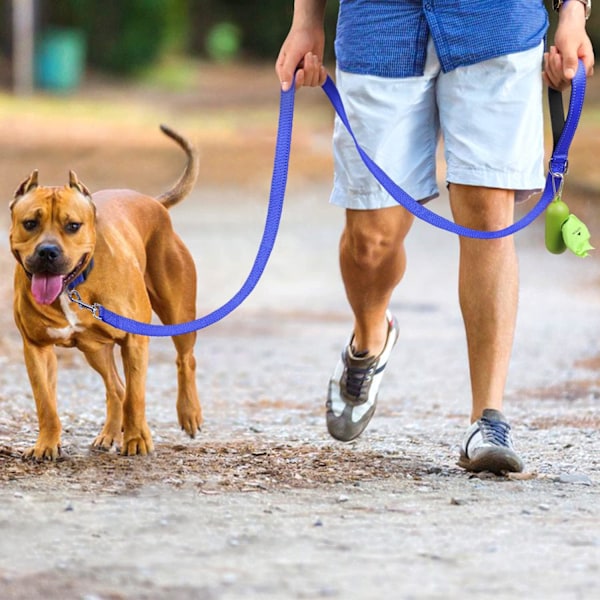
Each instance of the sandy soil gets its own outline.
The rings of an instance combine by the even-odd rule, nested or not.
[[[600,345],[600,265],[598,257],[551,256],[544,249],[540,223],[518,236],[522,275],[521,308],[506,405],[527,469],[520,477],[471,476],[456,467],[457,448],[468,421],[468,379],[465,347],[456,296],[456,239],[417,223],[409,241],[409,271],[391,306],[402,322],[401,342],[390,363],[376,415],[366,434],[352,444],[337,444],[326,435],[323,412],[326,381],[352,326],[338,275],[336,254],[342,214],[328,205],[330,111],[320,97],[309,92],[300,97],[288,195],[277,246],[261,283],[243,306],[224,321],[200,333],[197,346],[198,378],[206,421],[200,436],[191,441],[176,427],[174,354],[169,340],[153,340],[148,386],[148,418],[157,446],[153,456],[138,459],[88,450],[103,421],[103,386],[75,351],[60,351],[59,399],[65,457],[52,465],[22,461],[20,453],[36,439],[37,422],[18,335],[12,322],[10,274],[14,265],[5,234],[0,239],[0,457],[0,597],[4,599],[81,599],[488,598],[588,599],[600,594],[600,493]],[[62,183],[71,167],[91,189],[126,186],[157,194],[176,178],[182,157],[155,129],[162,120],[191,136],[203,152],[203,173],[197,189],[171,216],[198,263],[200,314],[218,307],[238,289],[252,264],[265,214],[277,105],[270,69],[218,70],[204,67],[194,90],[174,95],[138,87],[125,90],[92,80],[77,98],[0,99],[0,184],[6,205],[19,181],[35,167],[44,183]],[[571,208],[599,232],[598,122],[590,119],[578,132],[568,184]],[[6,233],[8,209],[0,214],[0,227]],[[431,208],[448,211],[443,198]]]

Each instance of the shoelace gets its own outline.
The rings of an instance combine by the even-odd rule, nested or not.
[[[510,431],[510,424],[495,419],[493,420],[486,417],[481,417],[479,421],[480,423],[480,431],[485,442],[504,447],[511,448]]]
[[[375,371],[375,363],[373,363],[367,367],[347,366],[346,371],[346,392],[358,401],[362,400],[361,396],[363,392],[363,387],[370,382]]]

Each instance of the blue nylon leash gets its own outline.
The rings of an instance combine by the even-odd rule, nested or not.
[[[295,91],[293,85],[290,90],[281,92],[279,119],[269,202],[263,234],[253,266],[246,280],[236,294],[219,308],[203,317],[186,323],[160,325],[141,322],[117,314],[98,304],[84,303],[73,284],[68,292],[69,298],[81,308],[91,311],[94,317],[114,327],[129,333],[157,337],[177,336],[199,330],[218,322],[238,307],[255,288],[265,268],[275,243],[280,223],[286,186],[292,135]],[[394,199],[417,217],[435,226],[463,236],[484,239],[500,238],[515,233],[535,220],[545,209],[562,185],[567,166],[568,151],[579,121],[585,94],[586,78],[582,60],[572,84],[569,108],[562,132],[554,148],[544,191],[540,199],[528,214],[509,227],[495,231],[479,231],[461,226],[431,211],[416,201],[389,178],[361,147],[352,130],[341,99],[333,81],[328,77],[323,87],[324,91],[350,134],[363,161],[379,182]]]

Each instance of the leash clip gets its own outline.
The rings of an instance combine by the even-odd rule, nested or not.
[[[568,173],[569,166],[569,162],[567,158],[562,158],[552,157],[549,161],[548,169],[551,174],[556,177],[560,176],[562,177]]]
[[[565,181],[564,174],[559,172],[551,172],[552,180],[552,185],[554,196],[554,198],[561,196]]]
[[[93,317],[99,320],[102,320],[99,314],[100,305],[96,303],[92,304],[88,304],[83,301],[79,293],[76,289],[71,289],[67,293],[69,300],[75,303],[82,309],[88,310],[92,313]]]

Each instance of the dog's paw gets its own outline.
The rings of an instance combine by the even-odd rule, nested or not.
[[[142,431],[131,433],[125,432],[123,442],[121,449],[121,454],[127,456],[141,455],[144,456],[153,452],[154,448],[151,435],[148,429],[146,428]]]
[[[34,446],[24,451],[22,457],[24,460],[47,461],[57,461],[62,455],[62,451],[60,443],[51,445],[37,442]]]
[[[202,418],[194,417],[184,420],[180,419],[181,429],[187,433],[191,439],[195,438],[196,433],[201,430]]]
[[[187,433],[191,438],[195,438],[196,433],[200,430],[203,422],[202,412],[200,406],[191,406],[184,409],[178,406],[178,421],[181,429]]]
[[[92,444],[92,448],[102,451],[109,451],[113,448],[120,449],[122,442],[122,432],[115,433],[108,429],[105,426],[98,436],[94,440]]]

